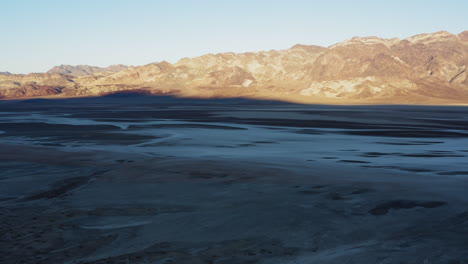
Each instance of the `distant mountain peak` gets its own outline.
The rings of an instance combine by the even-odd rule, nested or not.
[[[172,68],[173,66],[172,64],[164,60],[156,64],[159,67],[163,70],[165,69]]]
[[[455,35],[449,32],[445,31],[440,31],[433,33],[419,34],[405,39],[407,40],[414,44],[420,43],[427,44],[443,41],[452,40],[456,40],[458,39],[457,35]]]
[[[307,45],[301,44],[297,44],[290,48],[292,49],[300,49],[308,51],[318,51],[326,49],[325,47],[314,45]]]
[[[464,31],[460,33],[459,32],[458,36],[462,41],[467,42],[468,42],[468,31]]]
[[[330,46],[330,48],[342,47],[352,45],[371,45],[382,44],[389,47],[401,41],[399,38],[386,39],[375,36],[363,37],[357,37],[357,36],[350,39]]]
[[[62,64],[58,66],[56,66],[47,71],[47,73],[58,73],[71,75],[76,76],[80,76],[91,75],[102,72],[116,72],[127,69],[129,67],[128,66],[120,64],[115,65],[111,65],[107,67],[103,68],[95,66],[83,65],[66,65]]]

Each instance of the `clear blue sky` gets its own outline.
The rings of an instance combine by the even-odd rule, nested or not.
[[[140,65],[163,60],[174,62],[181,58],[228,51],[239,52],[288,48],[298,43],[327,46],[354,36],[407,37],[415,34],[445,30],[456,34],[468,29],[468,1],[462,0],[318,0],[226,0],[134,0],[130,1],[110,0],[56,0],[0,0],[0,70],[15,73],[43,72],[57,64],[85,64],[103,66],[120,63],[134,65]]]

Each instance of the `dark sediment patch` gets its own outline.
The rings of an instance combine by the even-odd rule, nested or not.
[[[411,172],[422,173],[426,173],[433,172],[435,171],[430,169],[414,168],[403,168],[399,167],[398,169],[405,171]]]
[[[215,116],[204,117],[202,116],[198,118],[193,116],[188,116],[179,120],[194,122],[214,122],[238,124],[245,124],[275,128],[284,127],[303,128],[305,129],[294,131],[295,133],[306,134],[322,134],[326,132],[318,129],[341,129],[345,131],[325,131],[329,133],[351,134],[367,136],[371,135],[393,137],[435,137],[444,132],[436,129],[444,129],[448,127],[433,124],[421,125],[412,124],[412,125],[398,124],[368,123],[337,120],[333,120],[311,119],[313,120],[295,119],[251,118],[243,118],[220,116]],[[448,136],[468,137],[468,134],[459,133],[459,134],[446,132]]]
[[[321,159],[338,159],[338,157],[321,157]]]
[[[150,147],[167,146],[176,146],[177,144],[172,142],[168,142],[162,141],[163,142],[150,143],[144,144],[139,146],[146,147]],[[160,137],[163,138],[165,137]]]
[[[370,168],[378,168],[383,169],[381,168],[386,169],[398,169],[401,167],[395,166],[391,166],[375,165],[363,165],[359,167]]]
[[[367,168],[371,168],[386,169],[393,169],[398,170],[411,172],[422,173],[426,172],[427,173],[433,172],[435,171],[430,169],[416,168],[407,168],[396,166],[388,166],[370,165],[363,165],[359,167]]]
[[[372,163],[370,162],[358,160],[340,160],[337,162],[350,163],[362,163],[360,164]]]
[[[325,185],[318,185],[314,186],[311,186],[306,189],[300,191],[297,193],[306,194],[321,194],[325,192],[327,186]]]
[[[122,207],[101,207],[85,209],[62,208],[48,205],[43,207],[38,205],[10,207],[6,209],[0,208],[0,214],[2,237],[0,250],[3,257],[1,263],[69,263],[85,263],[81,259],[86,258],[98,249],[113,242],[122,233],[110,231],[89,230],[79,227],[84,219],[99,219],[103,217],[128,217],[153,216],[161,214],[171,214],[192,212],[196,209],[191,206],[175,204],[146,204],[132,203]],[[143,263],[134,259],[133,263]],[[155,258],[156,263],[161,259]],[[107,262],[111,263],[122,263],[120,262]]]
[[[92,210],[88,211],[78,211],[77,214],[87,215],[92,216],[138,216],[155,215],[163,213],[171,213],[186,212],[190,212],[194,210],[193,208],[188,206],[174,205],[164,205],[149,207],[139,207],[137,204],[135,207],[123,208],[96,208]]]
[[[153,121],[150,119],[146,119],[142,118],[138,119],[132,119],[112,118],[96,118],[98,119],[93,119],[94,121],[105,122],[114,122],[131,123],[136,123],[148,121]]]
[[[454,216],[449,219],[450,223],[454,225],[460,225],[468,222],[468,211],[466,211],[461,213],[460,213]]]
[[[366,152],[362,154],[359,156],[366,157],[378,157],[392,155],[398,155],[402,153],[391,153],[375,152]]]
[[[141,111],[143,110],[121,111],[112,112],[108,111],[99,111],[84,113],[75,113],[69,116],[72,118],[85,118],[92,119],[97,121],[101,119],[135,119],[139,120],[144,119],[181,119],[204,118],[208,118],[214,116],[207,110],[203,110],[189,109],[185,110],[169,109],[154,110]]]
[[[43,199],[51,199],[63,196],[72,191],[86,184],[92,179],[107,172],[108,171],[98,171],[89,176],[82,176],[70,178],[62,181],[58,183],[54,184],[52,189],[27,197],[22,200],[26,201],[36,200]]]
[[[114,234],[110,234],[102,235],[102,233],[91,231],[80,231],[80,235],[76,235],[76,225],[71,220],[75,216],[73,212],[67,211],[55,212],[51,212],[51,206],[43,207],[35,206],[33,207],[27,207],[11,208],[11,212],[6,215],[0,215],[3,226],[0,227],[3,235],[0,250],[2,253],[2,259],[1,263],[58,263],[77,262],[76,260],[87,256],[103,245],[112,243],[118,235]],[[70,234],[75,235],[70,239]],[[65,240],[64,236],[69,236]]]
[[[299,191],[299,193],[304,194],[318,194],[322,193],[322,192],[315,190],[301,190],[303,191]]]
[[[439,175],[447,176],[462,175],[468,175],[468,171],[451,171],[447,172],[442,172],[436,173]]]
[[[303,129],[295,131],[295,133],[302,134],[316,135],[320,135],[324,134],[323,132],[315,129]]]
[[[207,179],[212,179],[225,178],[229,176],[229,173],[208,172],[199,171],[190,172],[190,178]]]
[[[114,132],[122,130],[119,127],[111,125],[72,125],[60,124],[38,123],[0,123],[0,127],[6,133],[0,134],[0,137],[25,137],[37,139],[44,142],[38,143],[47,146],[61,146],[61,143],[68,142],[92,143],[115,144],[133,144],[142,143],[148,140],[159,138],[151,135],[142,135]]]
[[[433,124],[437,124],[437,126],[446,126],[447,128],[454,129],[459,129],[466,130],[466,129],[468,126],[468,121],[464,120],[455,120],[443,119],[445,120],[439,119],[429,119],[421,120],[423,119],[418,119],[418,121],[427,121]]]
[[[59,135],[53,136],[53,140],[62,140],[67,142],[72,141],[76,141],[80,143],[86,143],[109,144],[118,144],[127,145],[143,143],[153,139],[164,138],[156,136],[120,133],[81,133],[78,132],[74,133],[69,133],[65,135]]]
[[[464,155],[452,154],[448,154],[452,152],[443,153],[439,153],[429,152],[427,153],[421,153],[405,154],[401,154],[398,156],[407,157],[414,157],[429,158],[433,158],[450,157],[465,157]]]
[[[374,142],[377,144],[389,145],[406,146],[422,146],[431,145],[433,144],[423,143],[419,143],[403,142]]]
[[[17,199],[17,197],[2,197],[4,198],[0,198],[0,202],[8,201]],[[1,212],[0,214],[1,216]]]
[[[334,193],[330,193],[326,195],[326,198],[330,200],[334,200],[336,201],[341,200],[345,200],[349,199],[342,196],[342,195],[336,192],[332,192]]]
[[[140,251],[111,257],[104,258],[86,263],[93,264],[118,263],[158,263],[162,260],[167,260],[160,263],[176,263],[181,264],[204,263],[258,263],[267,259],[277,257],[290,257],[298,254],[300,249],[284,246],[280,241],[260,238],[261,239],[246,239],[212,242],[205,242],[201,244],[192,244],[172,242],[164,242],[153,245]]]
[[[71,191],[79,187],[88,183],[89,179],[89,177],[75,177],[66,180],[56,185],[53,189],[36,194],[25,198],[24,200],[27,201],[43,199],[51,199],[56,198],[62,196]]]
[[[417,207],[428,208],[434,208],[442,206],[447,204],[446,202],[440,201],[423,201],[401,200],[393,200],[395,201],[391,201],[380,204],[375,207],[369,211],[370,214],[378,216],[387,214],[391,209],[395,210],[404,209],[409,209]]]
[[[127,145],[143,143],[153,139],[164,138],[162,137],[147,135],[132,134],[126,133],[103,132],[83,131],[78,130],[64,133],[59,131],[39,132],[32,131],[24,132],[19,132],[4,134],[0,134],[0,137],[25,137],[38,140],[38,144],[46,146],[63,146],[64,143],[74,142],[79,143],[108,144]]]
[[[121,131],[119,127],[111,125],[72,125],[60,124],[38,123],[0,123],[0,130],[4,131],[5,133],[0,134],[0,137],[12,137],[10,136],[18,137],[41,138],[67,139],[74,138],[82,139],[96,137],[97,140],[102,139],[108,139],[107,132],[116,131]],[[48,143],[48,142],[45,144],[60,144],[57,142]]]
[[[388,128],[388,126],[379,124],[371,124],[355,122],[347,121],[325,120],[314,120],[292,119],[273,119],[251,118],[231,118],[230,120],[231,122],[240,123],[260,125],[270,126],[287,127],[310,128],[324,128],[347,129],[358,129],[381,128]],[[305,133],[309,133],[308,130],[307,128]],[[314,133],[314,131],[310,131],[310,133]],[[301,130],[297,132],[301,133]]]
[[[244,144],[239,144],[236,146],[243,147],[251,147],[256,146],[256,144],[246,143]]]
[[[320,189],[328,187],[327,185],[315,185],[317,186],[312,186],[309,188]]]
[[[354,195],[363,194],[370,193],[374,191],[375,190],[373,190],[369,188],[362,188],[355,190],[350,193]]]
[[[413,141],[414,143],[423,144],[442,144],[446,142],[442,141]]]
[[[285,127],[278,127],[262,126],[258,126],[258,127],[269,130],[278,131],[290,131],[290,129]]]
[[[423,133],[425,131],[436,132],[436,129],[455,129],[452,127],[432,123],[424,124],[407,124],[403,123],[399,124],[386,123],[382,122],[378,123],[371,123],[336,120],[310,119],[274,119],[252,118],[241,118],[229,117],[230,122],[239,123],[263,125],[271,126],[286,127],[311,128],[340,129],[365,130],[368,129],[379,130],[379,132],[390,133],[393,131],[403,131],[399,134],[419,133]],[[349,116],[348,112],[345,116]],[[217,117],[220,118],[227,118],[225,117]]]
[[[0,123],[0,130],[9,133],[30,132],[64,132],[87,131],[105,131],[120,130],[120,127],[112,125],[80,125],[58,124],[53,124],[41,122],[26,122],[24,123]]]
[[[40,145],[44,146],[55,147],[59,147],[64,146],[63,144],[55,143],[41,143]]]
[[[122,159],[118,160],[115,160],[116,163],[121,163],[119,164],[128,163],[132,163],[135,161],[133,160],[129,160]]]
[[[231,126],[216,125],[198,124],[156,124],[154,125],[131,125],[127,128],[130,129],[135,129],[156,128],[168,128],[166,129],[175,128],[188,128],[207,129],[211,129],[232,130],[248,130],[247,128]]]
[[[400,129],[402,130],[354,130],[340,131],[336,133],[339,133],[351,135],[367,136],[382,137],[409,138],[438,138],[442,137],[453,138],[467,138],[468,134],[466,133],[445,131],[441,130],[416,130],[418,129],[410,130],[406,130]],[[428,144],[426,143],[412,143],[415,144]]]

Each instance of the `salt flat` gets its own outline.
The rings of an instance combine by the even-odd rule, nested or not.
[[[112,99],[37,100],[0,103],[0,218],[2,263],[466,263],[468,259],[468,164],[468,107],[393,106],[339,106],[299,105],[247,100],[169,100],[141,98],[130,103]]]

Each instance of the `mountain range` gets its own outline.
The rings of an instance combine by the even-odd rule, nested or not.
[[[305,103],[348,104],[468,104],[468,30],[457,35],[444,31],[434,33],[417,35],[404,39],[393,38],[387,39],[376,37],[355,37],[328,47],[299,44],[285,50],[277,50],[241,53],[231,53],[209,54],[192,58],[184,58],[173,64],[164,61],[140,66],[113,65],[106,68],[83,65],[76,66],[62,65],[54,67],[46,73],[16,74],[0,73],[0,98],[5,99],[14,99],[40,97],[50,97],[55,98],[97,96],[130,91],[158,95],[174,95],[184,97],[211,98],[240,97],[274,99]]]

